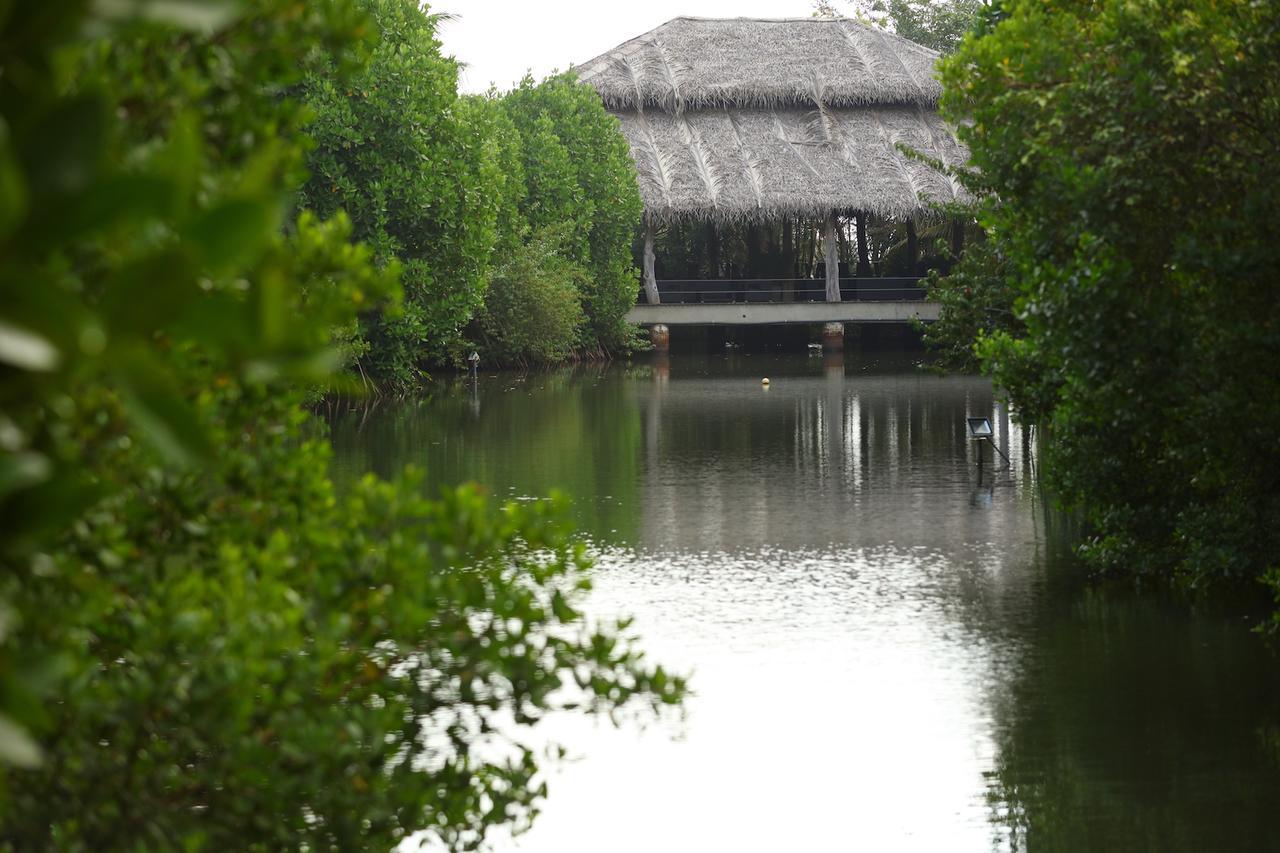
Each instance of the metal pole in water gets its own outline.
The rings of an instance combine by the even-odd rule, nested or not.
[[[1005,461],[1007,466],[1011,467],[1011,461],[1007,455],[995,444],[993,440],[989,439],[988,440],[994,451],[1000,455]]]

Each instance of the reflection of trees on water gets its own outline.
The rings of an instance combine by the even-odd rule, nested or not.
[[[1220,851],[1280,849],[1280,824],[1275,820],[1280,798],[1280,679],[1277,661],[1240,616],[1187,612],[1188,603],[1082,584],[1077,567],[1064,560],[1050,560],[1021,624],[1017,672],[991,692],[997,756],[988,795],[997,847],[1037,851],[1121,850]]]
[[[952,678],[952,702],[973,701],[972,711],[949,710],[954,720],[972,720],[976,767],[990,767],[985,785],[975,770],[973,791],[986,790],[994,847],[1024,850],[1280,850],[1280,828],[1271,815],[1280,798],[1280,665],[1240,619],[1187,615],[1187,605],[1086,586],[1077,567],[1054,555],[1061,537],[1037,515],[1028,441],[982,379],[863,369],[840,359],[762,360],[721,371],[682,358],[635,368],[482,378],[473,395],[465,384],[444,389],[428,402],[349,412],[334,419],[335,473],[340,480],[371,470],[389,476],[410,462],[427,467],[433,487],[472,478],[500,495],[539,495],[556,486],[571,493],[578,522],[599,539],[634,546],[632,572],[679,575],[670,588],[729,621],[745,614],[759,624],[781,611],[786,633],[886,632],[916,644],[939,679]],[[986,448],[981,477],[965,417],[990,416],[998,445],[1013,460],[1010,470]],[[754,548],[772,555],[753,564],[717,554]],[[769,595],[753,598],[733,584],[768,584]],[[651,551],[675,551],[669,560],[649,560]]]
[[[499,498],[545,496],[552,488],[566,491],[573,500],[573,518],[587,533],[607,539],[631,539],[636,522],[635,499],[641,426],[635,404],[622,382],[601,380],[605,372],[596,368],[480,378],[474,389],[469,381],[444,385],[424,399],[380,406],[370,412],[356,407],[331,419],[335,479],[340,482],[371,471],[384,477],[393,476],[409,463],[426,469],[430,490],[467,481],[482,483]]]
[[[1029,458],[1026,436],[1011,427],[1008,411],[995,401],[988,381],[974,377],[941,377],[922,374],[846,375],[842,360],[817,364],[810,375],[783,377],[765,388],[751,378],[677,377],[654,383],[641,398],[647,452],[644,482],[645,546],[704,549],[783,545],[905,543],[946,548],[955,542],[1006,536],[1010,526],[1031,528],[1026,502]],[[987,487],[994,483],[1011,498],[975,508],[969,499],[977,484],[977,449],[967,434],[966,416],[991,416],[999,445],[1013,459],[1013,470],[991,464],[992,450],[985,449]]]

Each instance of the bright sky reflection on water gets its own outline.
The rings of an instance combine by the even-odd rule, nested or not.
[[[1280,839],[1271,813],[1280,796],[1280,684],[1275,663],[1237,615],[1190,614],[1185,604],[1092,591],[1060,557],[1040,511],[1029,440],[982,378],[928,375],[905,360],[850,353],[847,358],[747,356],[686,357],[597,371],[485,379],[475,391],[460,385],[423,404],[334,422],[338,478],[371,469],[387,475],[409,461],[424,465],[437,484],[475,478],[499,495],[534,495],[562,487],[574,496],[578,520],[601,554],[589,611],[598,618],[631,613],[649,656],[694,678],[687,719],[674,739],[666,725],[639,732],[569,715],[544,721],[539,737],[568,744],[574,759],[548,774],[549,800],[530,834],[497,842],[500,852],[945,850],[1038,849],[1263,849]],[[1009,466],[972,443],[964,420],[989,416]]]

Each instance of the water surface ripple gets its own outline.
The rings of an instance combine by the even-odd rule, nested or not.
[[[371,470],[388,475],[409,462],[427,467],[433,486],[474,479],[498,495],[526,497],[564,488],[600,562],[589,610],[600,617],[631,613],[652,657],[694,676],[688,719],[675,738],[662,726],[641,732],[568,716],[546,721],[541,735],[567,743],[576,759],[549,774],[550,799],[533,832],[498,847],[519,851],[1136,850],[1186,851],[1280,849],[1280,665],[1248,628],[1254,616],[1234,608],[1194,613],[1185,603],[1086,585],[1038,503],[1031,441],[981,378],[930,376],[902,357],[849,355],[846,359],[730,355],[520,377],[498,376],[448,387],[427,401],[341,415],[332,423],[338,479]],[[964,421],[988,416],[1009,465],[970,441]]]

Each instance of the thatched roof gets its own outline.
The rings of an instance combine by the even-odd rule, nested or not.
[[[962,165],[968,154],[934,111],[941,89],[932,72],[937,53],[907,40],[848,19],[725,19],[677,18],[576,68],[579,78],[594,87],[620,121],[637,165],[647,215],[657,220],[691,217],[725,220],[772,218],[787,215],[822,215],[833,210],[863,210],[897,218],[920,212],[932,202],[955,200],[964,194],[957,182],[898,150],[899,142],[946,165]]]
[[[938,53],[903,38],[850,19],[795,18],[791,19],[717,19],[678,17],[576,68],[579,78],[595,87],[610,110],[633,110],[639,105],[673,112],[682,109],[722,106],[741,107],[815,106],[818,100],[830,107],[912,103],[935,106],[942,89],[932,74]]]

